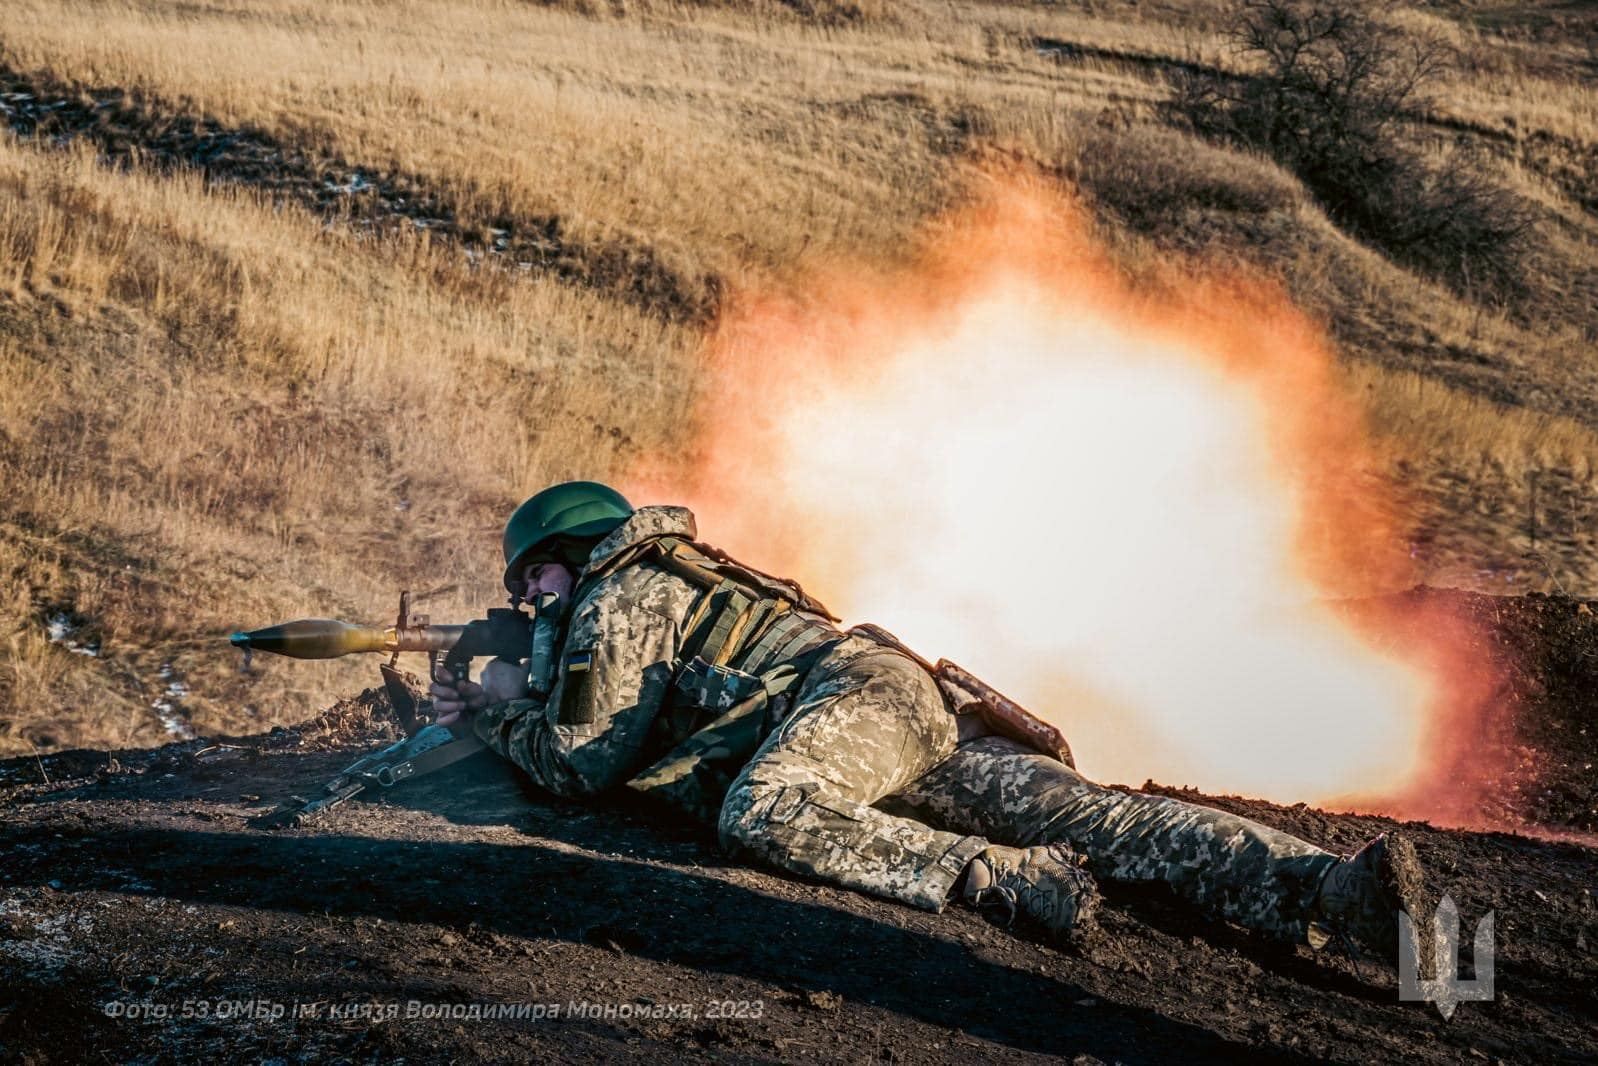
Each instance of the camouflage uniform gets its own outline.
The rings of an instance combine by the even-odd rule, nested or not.
[[[995,736],[960,742],[960,727],[929,674],[911,658],[862,635],[843,634],[816,610],[794,609],[765,624],[763,638],[737,643],[726,666],[684,661],[708,592],[665,559],[636,552],[659,538],[694,538],[693,517],[683,508],[646,506],[599,544],[589,558],[547,686],[533,678],[534,697],[496,705],[477,713],[473,727],[484,741],[558,795],[587,796],[624,784],[716,821],[722,842],[782,869],[937,911],[970,861],[989,845],[1069,841],[1087,856],[1095,875],[1110,881],[1163,881],[1192,902],[1254,928],[1299,938],[1314,885],[1334,857],[1300,841],[1238,817],[1172,800],[1102,789],[1060,762]]]
[[[656,566],[646,564],[622,569],[582,592],[573,609],[555,664],[557,672],[547,697],[529,698],[491,706],[474,715],[474,730],[484,742],[527,772],[537,784],[561,796],[590,796],[622,783],[644,765],[654,723],[672,688],[684,623],[701,591]],[[666,533],[693,535],[692,516],[683,508],[643,508],[596,547],[588,565],[591,570],[634,542]]]

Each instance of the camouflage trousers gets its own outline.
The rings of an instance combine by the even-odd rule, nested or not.
[[[1205,912],[1276,937],[1303,942],[1320,881],[1337,857],[1296,837],[1234,814],[1170,798],[1110,789],[1090,781],[1069,766],[1002,737],[984,736],[964,742],[949,759],[881,804],[885,809],[944,829],[980,835],[995,842],[1019,846],[1066,842],[1084,857],[1095,878],[1109,883],[1166,885],[1179,898]]]
[[[930,676],[909,658],[853,636],[810,671],[786,720],[764,742],[728,791],[718,821],[722,842],[781,869],[935,911],[942,908],[962,870],[990,843],[1019,846],[1066,841],[1085,857],[1094,876],[1106,882],[1164,883],[1183,899],[1212,914],[1273,935],[1302,941],[1319,880],[1336,858],[1311,844],[1242,817],[1176,800],[1106,789],[1061,763],[1001,737],[983,736],[961,742],[959,720],[949,714]]]
[[[730,787],[721,807],[718,829],[723,844],[782,869],[934,911],[941,909],[962,871],[989,843],[978,836],[936,829],[918,820],[889,814],[872,806],[885,796],[903,790],[955,752],[958,739],[956,719],[948,713],[931,677],[910,659],[862,637],[848,637],[812,668],[795,694],[793,710],[763,743]]]

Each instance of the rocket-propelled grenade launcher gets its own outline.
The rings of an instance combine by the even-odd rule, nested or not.
[[[299,659],[330,659],[352,654],[374,653],[391,655],[390,662],[381,666],[385,685],[399,718],[408,733],[415,734],[423,724],[417,716],[416,702],[396,667],[400,652],[423,652],[429,657],[429,675],[440,661],[456,681],[466,680],[471,659],[481,657],[500,657],[514,662],[527,656],[532,634],[532,617],[514,608],[489,609],[487,617],[462,624],[433,625],[427,615],[411,615],[409,591],[402,593],[396,625],[386,628],[357,625],[333,619],[302,619],[231,635],[230,643],[244,651],[246,668],[251,654],[258,651]]]
[[[384,789],[411,778],[448,766],[482,750],[482,744],[465,725],[429,724],[429,714],[419,713],[418,700],[396,664],[400,652],[413,651],[428,654],[430,676],[442,657],[443,666],[456,681],[466,680],[470,659],[487,656],[516,661],[527,656],[532,645],[533,617],[513,608],[491,609],[487,617],[464,624],[432,625],[426,615],[411,615],[409,591],[402,593],[396,625],[386,628],[362,626],[331,619],[303,619],[231,635],[230,643],[244,651],[246,668],[254,650],[300,659],[327,659],[362,653],[390,654],[390,662],[380,665],[386,690],[407,738],[358,760],[311,798],[292,796],[274,809],[251,820],[257,828],[285,828],[373,788]]]

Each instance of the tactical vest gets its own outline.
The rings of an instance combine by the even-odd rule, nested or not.
[[[628,782],[628,788],[713,821],[731,782],[786,711],[787,696],[815,663],[845,637],[832,623],[838,619],[794,582],[776,578],[738,563],[717,548],[669,534],[643,541],[583,576],[585,586],[627,565],[651,563],[702,590],[684,625],[685,636],[670,699],[656,719],[651,747],[668,753]]]
[[[1047,723],[948,660],[929,663],[880,627],[862,624],[843,634],[832,623],[839,619],[794,583],[748,568],[713,547],[671,534],[640,542],[584,576],[577,597],[592,582],[628,564],[650,562],[703,590],[686,620],[684,641],[670,699],[655,721],[652,748],[668,753],[626,783],[629,789],[713,822],[731,783],[788,710],[788,698],[812,666],[851,634],[905,654],[932,675],[951,714],[979,716],[986,731],[1011,739],[1075,768],[1069,745],[1057,727]]]

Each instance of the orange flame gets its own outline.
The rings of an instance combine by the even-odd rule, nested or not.
[[[1092,238],[1090,221],[1076,202],[1031,176],[986,174],[975,201],[933,226],[916,261],[895,270],[840,263],[780,290],[739,294],[709,340],[696,448],[681,468],[638,478],[636,489],[692,505],[704,537],[754,565],[797,578],[847,618],[881,623],[929,658],[950,657],[1064,729],[1086,774],[1104,781],[1159,780],[1286,801],[1357,802],[1362,808],[1456,819],[1471,806],[1457,777],[1443,789],[1436,772],[1459,763],[1445,743],[1460,715],[1475,716],[1496,679],[1466,668],[1468,636],[1452,618],[1417,625],[1414,615],[1347,618],[1328,599],[1412,584],[1404,540],[1356,405],[1336,384],[1333,356],[1320,333],[1272,283],[1166,261],[1133,284]]]

